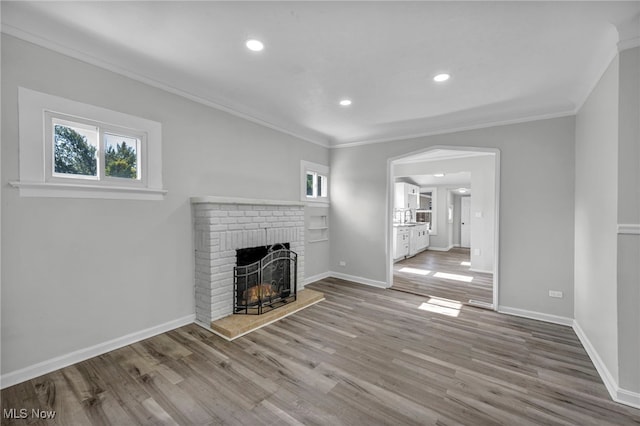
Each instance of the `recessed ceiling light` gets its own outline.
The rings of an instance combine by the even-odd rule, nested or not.
[[[261,51],[264,49],[264,45],[261,41],[254,39],[249,39],[251,40],[247,40],[246,45],[247,48],[251,50],[256,52]]]
[[[442,82],[447,81],[450,77],[450,75],[445,73],[443,73],[435,76],[433,79],[436,82]]]
[[[353,102],[349,99],[343,99],[339,101],[339,104],[342,106],[350,106],[352,103]]]
[[[466,193],[467,191],[467,189],[465,188],[460,188],[458,189],[459,193]]]
[[[445,173],[437,173],[432,176],[436,177],[444,177],[445,175]]]

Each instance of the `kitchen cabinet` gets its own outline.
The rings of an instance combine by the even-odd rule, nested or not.
[[[409,255],[409,245],[410,237],[409,228],[405,227],[393,227],[393,246],[394,260],[402,259]]]
[[[397,182],[395,185],[394,208],[399,209],[410,209],[414,210],[418,208],[419,198],[419,186],[411,184],[402,182]]]
[[[428,228],[426,224],[420,224],[410,228],[410,245],[409,256],[412,256],[419,252],[423,251],[428,247],[429,243],[429,237]]]

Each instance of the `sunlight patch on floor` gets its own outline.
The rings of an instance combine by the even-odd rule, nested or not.
[[[446,273],[442,272],[436,272],[433,277],[460,281],[467,282],[471,282],[474,278],[471,276],[462,275]]]
[[[440,314],[455,317],[459,315],[462,304],[458,302],[446,299],[431,297],[428,302],[422,303],[418,308],[418,309]]]
[[[464,261],[459,264],[462,266],[469,266],[469,267],[471,266],[471,262],[467,261]]]
[[[432,272],[428,270],[414,268],[408,267],[403,267],[403,268],[399,270],[399,272],[403,272],[415,274],[424,276],[428,275]]]

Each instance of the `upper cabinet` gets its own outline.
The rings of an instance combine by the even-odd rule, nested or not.
[[[395,184],[395,202],[394,206],[398,209],[417,209],[419,204],[419,187],[415,185],[403,182],[399,182]]]

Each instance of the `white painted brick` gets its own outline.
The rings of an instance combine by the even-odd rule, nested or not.
[[[233,294],[233,270],[236,260],[236,249],[240,248],[289,242],[292,250],[298,253],[298,277],[300,289],[304,274],[304,207],[292,206],[231,205],[230,204],[194,204],[193,214],[194,231],[204,233],[195,239],[195,283],[196,317],[205,323],[232,314]]]

